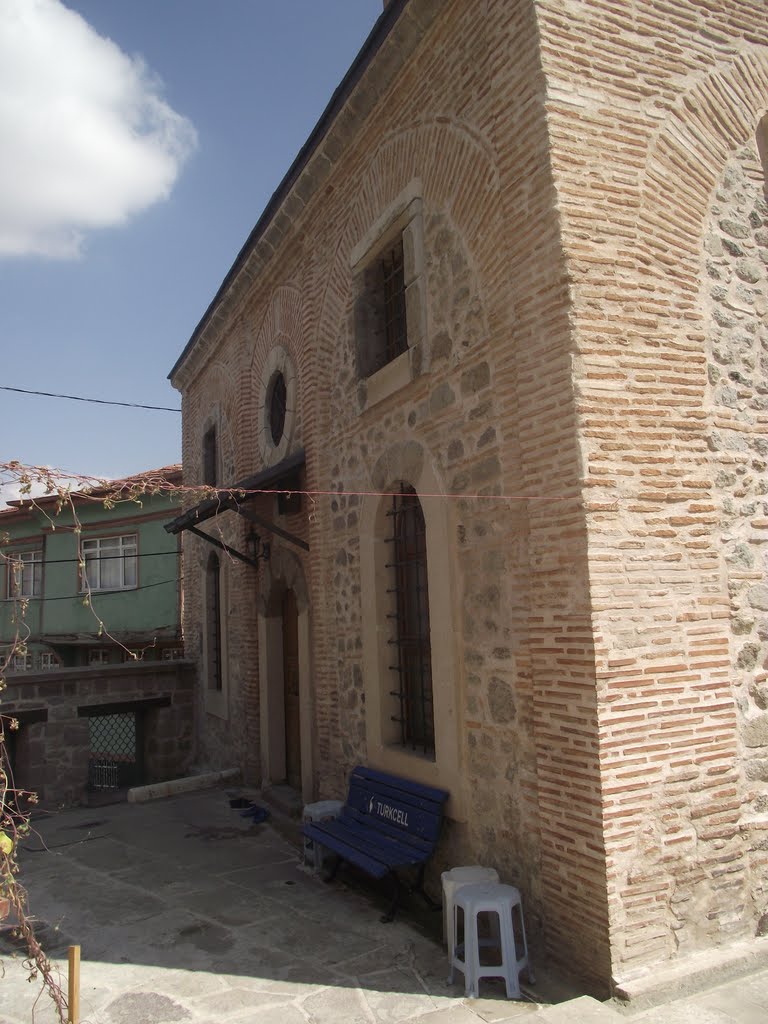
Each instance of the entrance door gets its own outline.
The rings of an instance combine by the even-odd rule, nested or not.
[[[291,787],[301,791],[301,752],[298,639],[298,615],[295,592],[289,589],[285,591],[282,601],[283,663],[285,723],[286,781]]]

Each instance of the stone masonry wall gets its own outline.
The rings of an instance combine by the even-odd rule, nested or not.
[[[761,162],[757,137],[735,151],[718,181],[711,202],[706,235],[702,303],[710,321],[707,334],[709,433],[716,487],[719,493],[719,542],[725,559],[730,610],[731,675],[738,716],[743,769],[740,825],[749,841],[753,870],[743,897],[751,919],[757,918],[757,933],[768,933],[768,689],[768,403],[768,167]]]
[[[755,137],[768,103],[768,27],[763,0],[712,3],[689,0],[539,0],[537,8],[547,86],[546,104],[562,232],[573,302],[574,370],[588,515],[592,616],[598,683],[598,715],[613,979],[616,983],[673,956],[765,931],[767,829],[764,663],[765,549],[765,299],[764,174]]]
[[[77,711],[92,705],[113,705],[167,698],[168,706],[146,706],[143,725],[143,762],[146,783],[176,778],[185,774],[193,758],[193,711],[194,671],[187,662],[159,662],[58,670],[9,676],[3,693],[2,712],[4,716],[18,716],[20,728],[16,738],[16,786],[37,792],[42,806],[63,806],[84,803],[87,798],[89,748],[89,720]]]
[[[297,370],[297,405],[290,450],[306,449],[306,488],[313,493],[294,528],[311,544],[301,562],[310,594],[314,797],[343,796],[350,767],[366,758],[367,741],[362,626],[367,601],[360,578],[361,517],[370,517],[373,498],[427,464],[441,509],[450,542],[444,556],[458,585],[450,596],[457,711],[458,777],[453,816],[434,868],[481,860],[524,889],[529,927],[603,988],[609,972],[596,707],[585,535],[571,370],[569,298],[548,158],[534,8],[527,0],[478,3],[412,0],[248,261],[234,280],[173,381],[183,392],[185,481],[197,479],[204,424],[216,414],[231,448],[234,479],[262,469],[257,443],[261,376],[272,346],[281,345]],[[374,405],[355,374],[352,252],[408,187],[416,190],[423,205],[426,306],[423,336],[412,337],[412,380]],[[201,758],[218,766],[238,758],[253,781],[259,781],[259,689],[254,570],[231,563],[227,594],[229,719],[202,714]],[[203,541],[184,539],[186,650],[201,658]],[[211,527],[237,546],[244,529],[233,513]]]

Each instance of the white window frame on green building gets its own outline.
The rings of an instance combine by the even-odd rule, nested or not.
[[[81,540],[80,545],[82,567],[80,575],[80,592],[87,592],[123,590],[137,589],[138,584],[138,542],[136,533],[127,535],[86,538]]]
[[[38,597],[42,594],[42,576],[43,558],[41,549],[26,551],[6,553],[7,577],[6,595],[8,599],[20,599]]]

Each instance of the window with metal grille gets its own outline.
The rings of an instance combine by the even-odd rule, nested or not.
[[[137,587],[137,535],[132,535],[85,539],[81,541],[81,555],[84,565],[81,575],[80,591],[87,591],[131,589]]]
[[[206,633],[207,637],[206,650],[208,688],[221,692],[223,685],[222,662],[221,602],[221,583],[220,562],[218,556],[213,552],[209,555],[206,571]]]
[[[217,432],[215,426],[211,426],[205,433],[203,437],[202,465],[203,477],[203,484],[207,486],[217,486],[218,482]]]
[[[390,362],[407,349],[404,259],[402,236],[394,246],[383,255],[380,260],[382,285],[385,362]]]
[[[408,347],[404,253],[402,234],[396,241],[378,254],[367,264],[358,277],[355,311],[357,343],[358,370],[361,377],[369,377],[406,351]]]
[[[417,494],[410,485],[400,484],[400,493],[393,495],[391,507],[387,514],[391,519],[392,531],[388,541],[391,545],[392,557],[387,566],[391,585],[388,591],[394,597],[394,609],[390,617],[394,628],[389,643],[394,653],[393,664],[389,666],[397,679],[396,688],[389,693],[396,699],[397,712],[391,718],[399,724],[401,745],[435,756],[434,726],[425,520]]]
[[[42,551],[11,552],[6,555],[7,575],[7,597],[12,599],[33,597],[40,596],[42,588]]]
[[[90,747],[89,770],[89,786],[93,789],[115,789],[136,784],[141,781],[138,734],[138,717],[135,712],[93,716],[88,718]]]

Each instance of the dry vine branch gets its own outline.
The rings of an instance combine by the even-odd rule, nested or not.
[[[29,806],[37,802],[36,794],[15,788],[6,739],[6,731],[18,729],[18,722],[10,716],[0,714],[0,920],[12,912],[15,922],[10,929],[11,937],[20,943],[25,951],[22,962],[28,973],[28,981],[41,981],[41,993],[46,992],[53,1002],[60,1024],[67,1024],[68,1010],[66,999],[49,960],[35,932],[34,921],[29,910],[27,891],[19,880],[20,867],[18,858],[21,840],[32,832]],[[174,488],[163,475],[144,474],[142,478],[111,482],[103,479],[65,474],[66,483],[62,482],[62,474],[47,467],[25,466],[18,462],[0,463],[0,478],[15,480],[26,503],[44,514],[52,528],[56,530],[58,517],[67,509],[72,523],[66,527],[79,535],[81,527],[75,501],[96,501],[111,509],[123,502],[141,504],[141,496],[169,490]],[[10,555],[0,552],[0,561],[5,562],[9,570],[9,589],[14,600],[13,618],[15,634],[8,648],[0,657],[0,692],[5,688],[5,674],[16,656],[26,656],[30,631],[25,621],[29,600],[19,595],[22,565]],[[95,609],[83,557],[79,553],[78,564],[85,582],[82,600],[95,617],[99,635],[105,635],[125,650],[124,645],[109,633],[106,625]],[[32,490],[41,488],[46,492],[46,497],[56,496],[53,515],[32,496]],[[73,480],[83,489],[72,491]],[[7,542],[8,537],[0,536],[0,543]]]
[[[67,1001],[49,960],[35,932],[34,920],[30,913],[27,892],[19,880],[20,868],[18,857],[21,840],[32,832],[29,806],[37,802],[36,794],[15,788],[6,741],[6,731],[19,728],[13,717],[0,715],[0,920],[10,912],[16,917],[10,933],[26,950],[22,962],[28,973],[28,980],[41,982],[41,993],[46,992],[53,1002],[60,1024],[68,1024]],[[60,516],[66,511],[71,520],[65,528],[79,535],[81,524],[77,509],[77,502],[97,502],[110,509],[122,503],[142,504],[143,496],[172,492],[182,492],[198,501],[213,497],[220,499],[225,492],[211,487],[187,488],[169,481],[166,472],[147,473],[117,481],[61,471],[42,466],[29,466],[14,461],[0,463],[0,482],[14,481],[26,508],[34,508],[46,517],[52,529],[61,528]],[[30,631],[25,621],[29,600],[19,595],[22,565],[11,556],[0,551],[0,561],[7,564],[16,584],[9,584],[15,600],[13,616],[15,634],[7,650],[0,654],[0,693],[5,687],[5,675],[16,656],[26,656]],[[109,630],[94,606],[92,591],[85,572],[86,566],[78,545],[78,566],[85,584],[81,598],[95,618],[99,635],[107,637],[124,650],[133,655]],[[43,504],[32,493],[41,489],[47,501]],[[49,510],[51,496],[56,499],[52,514]],[[9,539],[0,535],[0,545]]]

